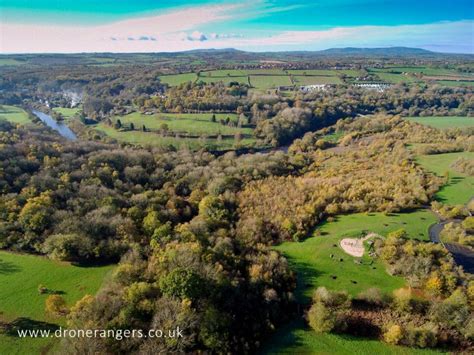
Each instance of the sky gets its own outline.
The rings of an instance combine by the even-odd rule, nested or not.
[[[258,0],[229,1],[203,0],[191,1],[169,0],[0,0],[0,53],[69,53],[92,52],[171,52],[197,49],[220,48],[233,48],[251,51],[271,51],[320,50],[329,48],[358,47],[366,48],[400,46],[421,48],[439,52],[474,54],[474,0]]]

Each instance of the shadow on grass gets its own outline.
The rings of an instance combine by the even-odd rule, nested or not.
[[[4,275],[16,273],[21,271],[21,268],[15,264],[14,263],[0,260],[0,275]]]
[[[448,187],[456,185],[460,183],[464,180],[465,180],[465,177],[455,176],[457,177],[452,177],[450,178],[448,183],[440,187],[440,188],[436,194],[435,196],[435,200],[442,203],[446,203],[447,201],[447,199],[438,195],[441,193]]]
[[[108,259],[110,260],[93,260],[75,261],[71,261],[71,265],[78,267],[84,268],[93,267],[101,267],[108,266],[113,264],[117,264],[120,260],[119,259],[113,260]]]
[[[0,323],[0,332],[8,336],[19,337],[18,331],[27,330],[34,332],[37,331],[43,331],[41,330],[53,332],[59,328],[59,325],[51,323],[40,321],[34,320],[30,318],[24,317],[20,317],[9,323]]]
[[[305,295],[306,290],[315,288],[314,281],[315,279],[324,273],[315,269],[314,265],[298,260],[287,255],[285,256],[290,264],[296,272],[297,280],[297,286],[295,291],[295,295],[298,303],[303,305],[311,303],[311,296]]]
[[[257,354],[267,354],[286,353],[291,354],[293,349],[298,348],[304,344],[303,340],[298,336],[297,331],[300,330],[304,330],[308,329],[303,319],[301,317],[283,326],[269,338],[265,341],[264,345]],[[282,348],[286,350],[285,352],[281,352]]]

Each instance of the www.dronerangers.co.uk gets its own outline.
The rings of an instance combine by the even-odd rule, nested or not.
[[[183,330],[178,325],[176,328],[167,330],[157,329],[144,330],[140,329],[67,329],[60,327],[56,330],[46,329],[18,329],[17,331],[18,337],[23,338],[31,337],[36,338],[108,338],[117,340],[121,340],[131,338],[184,338]]]

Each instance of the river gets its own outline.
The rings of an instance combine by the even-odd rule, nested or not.
[[[470,249],[464,246],[456,244],[447,243],[443,243],[444,247],[452,254],[453,258],[457,264],[462,266],[466,272],[474,273],[474,252]],[[431,225],[429,229],[429,236],[431,241],[435,243],[442,243],[440,238],[440,234],[446,224],[450,222],[446,222],[441,222]]]
[[[55,120],[49,115],[39,111],[34,111],[33,109],[32,113],[45,124],[52,129],[56,131],[62,136],[67,139],[73,141],[77,139],[77,137],[75,134],[66,124],[58,122]]]

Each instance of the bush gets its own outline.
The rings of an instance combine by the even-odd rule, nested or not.
[[[390,298],[386,295],[381,292],[379,288],[373,287],[361,292],[356,298],[368,304],[380,307],[386,305],[390,302]]]
[[[466,324],[466,325],[462,330],[463,335],[468,339],[473,340],[474,340],[474,317],[471,317]]]
[[[408,313],[412,311],[412,291],[409,289],[405,288],[401,288],[394,291],[394,300],[393,305],[396,310],[401,313]]]
[[[405,331],[403,342],[407,346],[423,348],[436,346],[437,342],[437,328],[431,324],[427,324],[420,327],[408,327]]]
[[[320,333],[330,332],[335,329],[336,325],[336,316],[335,312],[330,309],[322,303],[319,302],[312,305],[309,311],[307,316],[309,325],[315,332]]]
[[[435,321],[440,323],[450,328],[455,328],[459,330],[463,329],[469,320],[470,314],[470,309],[466,295],[462,291],[461,289],[457,289],[452,295],[440,303],[433,303],[431,310],[431,318]]]
[[[396,345],[400,343],[403,338],[403,330],[401,326],[397,325],[391,325],[384,334],[383,337],[385,342]]]
[[[318,333],[335,331],[336,330],[344,330],[346,327],[346,323],[344,317],[344,312],[350,307],[350,302],[347,292],[342,292],[330,291],[323,287],[319,287],[315,292],[313,299],[314,302],[307,314],[308,322],[312,329]]]
[[[45,302],[45,308],[46,312],[55,315],[59,316],[60,315],[64,315],[68,313],[68,308],[67,310],[66,302],[62,296],[54,294],[55,295],[52,295],[48,296]]]

